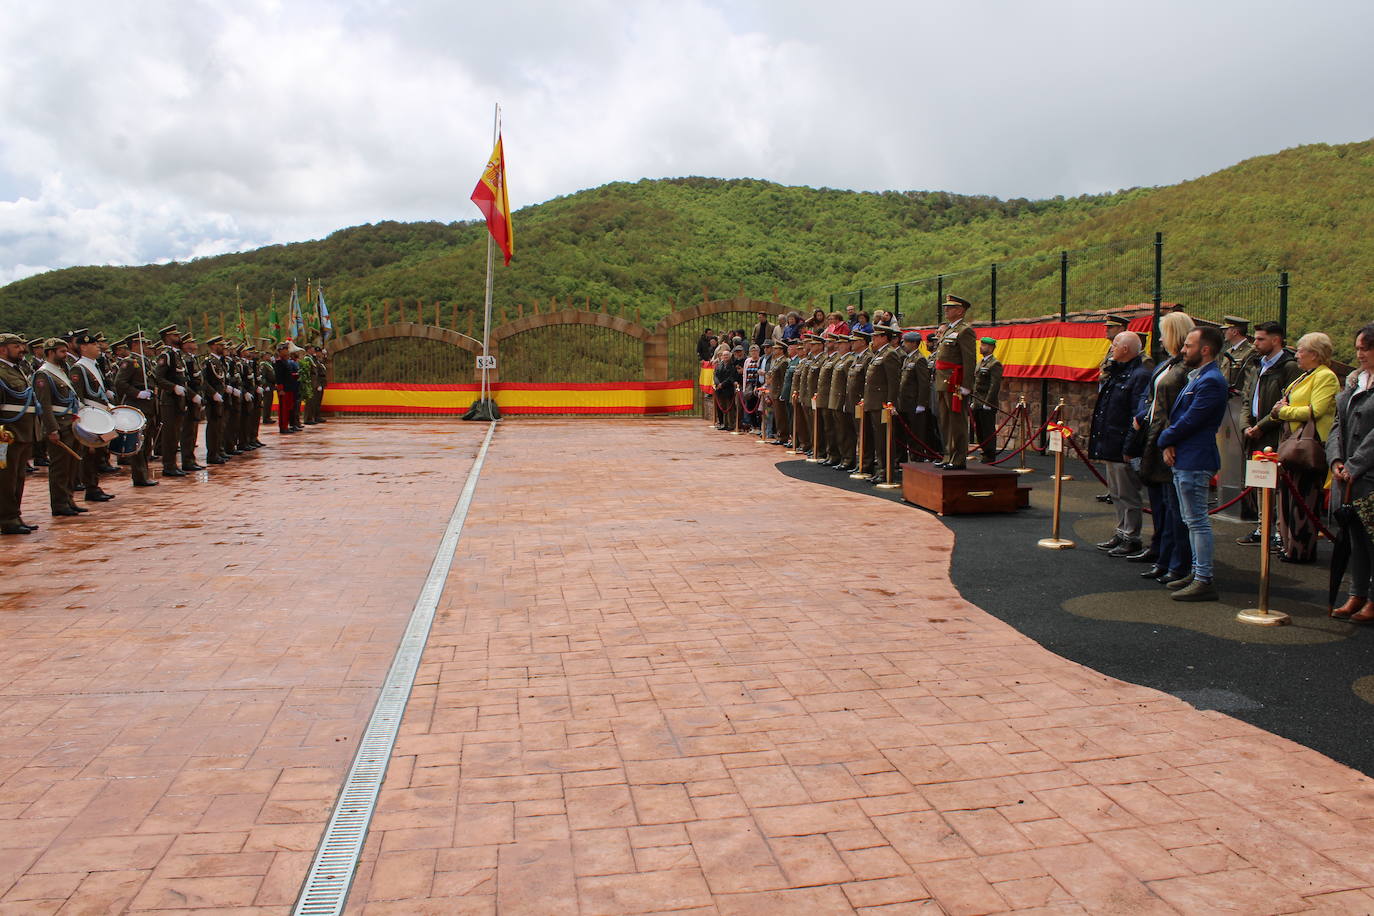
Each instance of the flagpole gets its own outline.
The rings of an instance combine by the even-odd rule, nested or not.
[[[481,373],[481,401],[489,400],[490,386],[488,378],[490,328],[493,297],[493,271],[494,243],[492,234],[488,231],[487,239],[485,297],[484,304],[483,355]],[[494,148],[500,131],[500,105],[496,103],[494,111],[493,136],[492,145]]]

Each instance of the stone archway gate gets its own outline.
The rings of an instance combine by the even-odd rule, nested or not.
[[[775,301],[754,299],[741,292],[734,297],[704,301],[668,314],[651,329],[624,317],[590,309],[560,308],[507,320],[493,329],[490,346],[498,368],[489,374],[489,380],[504,387],[534,386],[540,383],[575,385],[692,380],[694,393],[691,412],[700,415],[704,403],[698,386],[699,366],[696,349],[701,333],[708,327],[719,330],[741,328],[748,332],[763,311],[772,323],[785,308]],[[420,387],[432,382],[462,386],[481,383],[474,357],[482,352],[480,342],[458,331],[416,322],[394,322],[352,331],[329,342],[331,385],[381,383]]]

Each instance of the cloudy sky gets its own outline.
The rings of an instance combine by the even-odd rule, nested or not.
[[[687,175],[764,178],[790,184],[861,189],[925,189],[1037,198],[1172,183],[1303,142],[1350,142],[1374,136],[1373,4],[1368,2],[1229,0],[944,0],[728,0],[542,0],[329,0],[102,0],[94,2],[0,0],[0,284],[58,266],[160,262],[321,236],[341,227],[384,219],[475,219],[467,198],[490,150],[492,102],[502,102],[512,202],[517,207],[615,180]]]

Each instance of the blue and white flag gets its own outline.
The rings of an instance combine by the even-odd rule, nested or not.
[[[296,285],[293,283],[289,305],[288,336],[294,341],[298,342],[304,337],[304,322]]]
[[[317,306],[319,317],[321,338],[322,342],[328,342],[332,336],[333,332],[332,321],[326,304],[322,282],[317,286]]]

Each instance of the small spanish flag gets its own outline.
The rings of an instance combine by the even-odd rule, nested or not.
[[[506,173],[502,140],[499,134],[496,144],[482,176],[471,195],[471,199],[485,216],[492,237],[504,254],[505,265],[509,265],[513,252],[513,226],[507,192]]]

